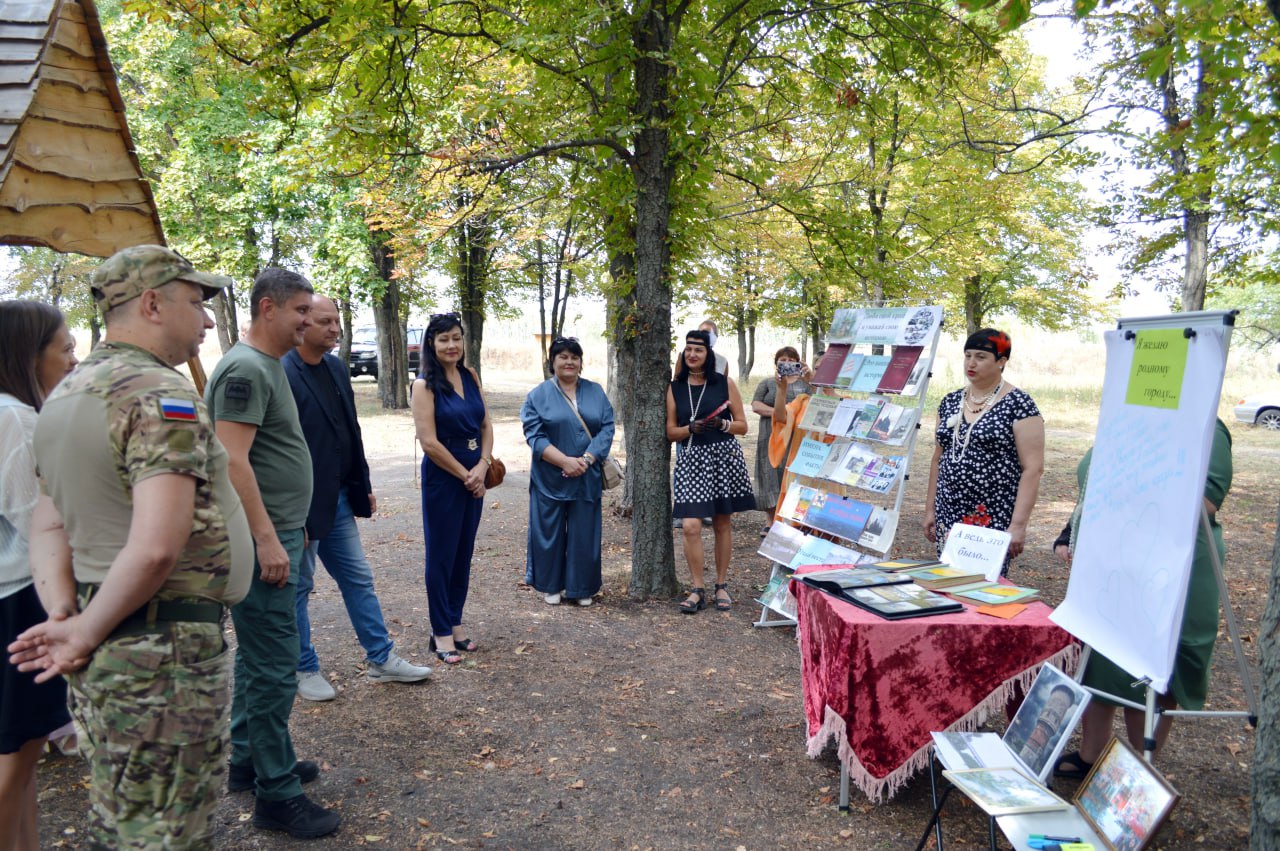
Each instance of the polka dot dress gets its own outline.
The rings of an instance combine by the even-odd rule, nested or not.
[[[756,509],[756,503],[742,450],[738,441],[733,439],[688,446],[679,454],[674,474],[674,501],[673,516],[677,518],[691,517],[702,518]]]
[[[936,439],[943,451],[939,466],[935,505],[938,554],[942,551],[950,527],[957,522],[1007,531],[1011,521],[1022,471],[1012,428],[1018,420],[1041,415],[1030,395],[1015,388],[1002,398],[972,426],[961,418],[958,436],[948,424],[961,410],[963,391],[958,390],[946,395],[940,403]]]

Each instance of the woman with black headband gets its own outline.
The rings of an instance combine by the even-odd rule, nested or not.
[[[688,331],[676,374],[667,392],[667,439],[682,443],[685,449],[678,454],[674,477],[674,517],[682,521],[685,554],[693,583],[687,599],[680,604],[681,611],[693,615],[707,606],[704,578],[705,558],[701,542],[702,518],[712,517],[716,574],[714,603],[717,610],[728,611],[733,603],[727,589],[727,574],[732,548],[731,514],[755,509],[756,505],[743,453],[736,437],[748,431],[741,397],[732,379],[707,366],[715,363],[712,344],[706,331]]]
[[[1011,538],[1005,566],[1024,549],[1029,518],[1036,500],[1044,463],[1044,421],[1031,397],[1004,379],[1003,373],[1011,353],[1011,339],[1003,332],[988,328],[973,333],[964,344],[964,368],[968,385],[945,396],[940,403],[934,455],[931,464],[923,533],[941,551],[952,524],[960,523],[1009,531]]]

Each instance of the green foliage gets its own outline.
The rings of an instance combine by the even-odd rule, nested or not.
[[[62,311],[70,327],[86,328],[94,321],[96,309],[89,291],[89,279],[100,260],[76,254],[61,254],[46,248],[9,248],[8,253],[14,267],[10,274],[0,279],[0,297],[35,300],[51,304]]]

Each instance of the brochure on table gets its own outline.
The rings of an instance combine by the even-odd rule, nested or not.
[[[844,308],[837,310],[828,338],[828,348],[811,381],[820,390],[811,396],[791,439],[799,443],[781,478],[783,496],[773,525],[758,551],[775,562],[769,585],[775,588],[760,599],[765,607],[791,618],[792,614],[769,604],[768,600],[785,600],[773,580],[801,565],[824,564],[860,565],[882,560],[891,549],[901,512],[903,486],[910,466],[943,313],[937,305],[899,308]],[[903,610],[916,608],[896,599],[887,603]]]

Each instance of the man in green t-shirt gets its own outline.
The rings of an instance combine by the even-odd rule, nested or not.
[[[249,331],[217,364],[204,395],[219,438],[228,451],[231,479],[243,504],[255,546],[255,573],[247,597],[231,610],[238,640],[231,719],[232,754],[228,778],[229,791],[256,791],[254,826],[287,832],[295,838],[317,838],[335,832],[341,821],[338,814],[310,801],[300,787],[320,773],[315,761],[297,761],[288,728],[296,687],[295,672],[299,642],[296,619],[296,588],[305,541],[305,524],[311,500],[312,472],[309,451],[300,425],[296,404],[279,358],[300,343],[309,322],[313,289],[304,277],[284,269],[268,268],[257,277],[251,294]]]

